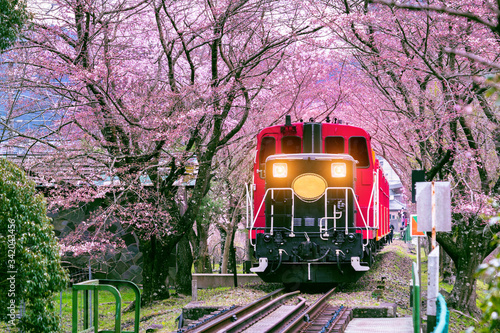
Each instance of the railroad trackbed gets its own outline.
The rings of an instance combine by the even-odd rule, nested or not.
[[[345,307],[332,306],[327,302],[336,289],[333,288],[309,306],[301,295],[299,291],[285,293],[284,289],[280,289],[244,306],[230,309],[181,329],[177,332],[218,332],[222,333],[241,332],[281,332],[285,333],[298,332],[343,332],[352,317],[352,311]]]

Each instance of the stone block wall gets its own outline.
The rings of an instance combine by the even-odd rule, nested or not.
[[[88,255],[83,255],[76,257],[69,253],[64,254],[62,258],[63,266],[67,268],[70,272],[72,283],[88,280],[90,276],[89,271],[89,265],[91,266],[92,278],[97,279],[110,279],[131,281],[137,284],[142,284],[142,266],[143,258],[138,237],[134,233],[129,230],[125,230],[118,221],[110,227],[110,231],[123,240],[125,247],[103,253],[96,254],[92,256]],[[90,213],[99,207],[101,202],[97,201],[83,206],[79,209],[65,210],[61,210],[54,214],[48,214],[52,219],[56,236],[63,238],[76,229],[77,224],[90,218]]]

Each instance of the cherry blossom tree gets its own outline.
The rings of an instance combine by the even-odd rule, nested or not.
[[[381,153],[394,162],[408,188],[410,183],[408,169],[424,169],[427,180],[450,180],[453,185],[453,233],[438,233],[438,241],[454,261],[457,277],[449,302],[453,307],[477,313],[474,272],[483,259],[495,248],[489,242],[500,229],[498,225],[490,225],[481,217],[490,210],[489,198],[497,196],[499,187],[498,112],[493,101],[483,95],[487,88],[478,78],[495,72],[494,67],[475,61],[458,51],[480,55],[490,63],[496,63],[498,55],[497,35],[490,27],[470,18],[471,14],[495,22],[498,11],[496,4],[489,6],[483,2],[479,5],[459,1],[419,3],[420,10],[409,11],[397,7],[407,7],[406,2],[399,5],[372,4],[346,1],[342,3],[316,4],[314,15],[323,20],[354,58],[353,65],[370,80],[369,93],[358,99],[365,101],[365,107],[356,109],[361,113],[366,110],[361,119],[370,120],[377,136],[383,143]],[[446,12],[461,11],[467,15],[452,17]],[[427,6],[438,6],[447,10],[425,10]],[[374,86],[378,92],[371,96]]]
[[[0,121],[9,130],[8,143],[30,151],[23,161],[23,165],[51,189],[52,208],[68,208],[100,198],[106,200],[99,214],[66,239],[66,247],[76,252],[87,252],[117,245],[108,229],[110,223],[117,219],[133,228],[141,238],[144,256],[144,301],[168,297],[166,259],[180,239],[191,230],[203,198],[208,192],[213,173],[213,160],[220,148],[229,145],[251,115],[262,110],[253,106],[268,87],[267,80],[287,54],[288,47],[317,30],[299,4],[282,1],[249,0],[231,1],[143,1],[56,1],[51,7],[35,10],[34,29],[26,33],[14,49],[3,56],[2,61],[8,81],[2,89],[6,116]],[[198,164],[196,182],[182,211],[177,183],[195,157]],[[26,119],[30,128],[15,127],[15,119]]]

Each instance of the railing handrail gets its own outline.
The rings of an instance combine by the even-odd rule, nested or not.
[[[126,333],[139,333],[140,311],[141,299],[139,287],[132,281],[103,279],[94,279],[75,284],[72,287],[72,333],[78,333],[78,291],[84,291],[84,331],[79,332],[103,332]],[[98,331],[98,319],[99,315],[98,306],[98,291],[108,291],[115,297],[115,321],[114,330],[110,331]],[[121,313],[122,299],[119,289],[122,285],[130,288],[134,291],[135,297],[135,304],[134,331],[121,331]],[[93,296],[93,317],[88,310],[88,296],[92,292]],[[90,328],[89,317],[93,319],[93,327]]]
[[[285,187],[287,188],[268,188],[265,192],[261,202],[255,214],[252,218],[249,231],[250,245],[256,248],[256,243],[252,243],[252,231],[257,229],[254,225],[257,220],[258,216],[264,205],[267,196],[271,193],[272,199],[274,195],[274,191],[291,191],[292,195],[291,230],[290,236],[293,237],[295,236],[294,229],[294,214],[295,210],[294,205],[295,195],[295,191],[291,188]],[[327,187],[324,194],[325,198],[325,205],[326,207],[327,199],[328,195],[327,194],[329,190],[341,190],[345,191],[346,198],[349,191],[352,193],[354,203],[354,207],[358,209],[358,213],[361,217],[365,227],[361,227],[367,232],[373,228],[369,227],[368,221],[369,213],[371,205],[371,198],[367,210],[367,217],[365,218],[360,205],[357,199],[353,187]],[[368,237],[366,240],[366,245],[363,240],[363,250],[368,244]],[[272,234],[274,226],[273,220],[271,222],[271,234]],[[274,213],[274,209],[272,207],[271,212],[271,219],[273,219]],[[320,220],[322,220],[329,217],[326,216]],[[322,231],[320,223],[320,233]],[[356,221],[354,221],[354,225],[356,225]],[[346,222],[346,228],[348,223]],[[376,226],[374,230],[377,230]],[[373,193],[373,187],[372,190]]]
[[[352,194],[355,207],[356,208],[357,206],[358,212],[359,213],[361,217],[364,224],[364,229],[368,232],[369,225],[368,223],[369,213],[371,202],[371,198],[369,204],[367,208],[367,217],[364,216],[360,205],[356,197],[356,195],[353,188],[351,187],[327,187],[325,190],[325,211],[326,209],[326,205],[328,197],[327,194],[329,189],[330,190],[341,190],[345,191],[345,192],[346,201],[348,196],[347,194],[349,190]],[[368,247],[369,239],[367,236],[366,243],[366,245],[363,240],[363,251],[367,245]],[[346,227],[348,223],[346,216]],[[354,219],[354,225],[356,225],[356,221]],[[347,201],[345,205],[348,205]]]
[[[448,331],[449,317],[449,312],[447,308],[446,302],[443,296],[439,293],[438,293],[436,301],[437,314],[436,319],[436,326],[433,332],[434,333],[447,333]]]

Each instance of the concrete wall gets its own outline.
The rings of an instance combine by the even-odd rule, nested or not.
[[[231,274],[193,274],[193,287],[196,282],[196,287],[199,289],[211,288],[222,287],[233,287],[234,285],[233,280],[235,275]],[[249,283],[256,283],[263,282],[257,274],[237,274],[237,281],[238,285],[241,285]]]

